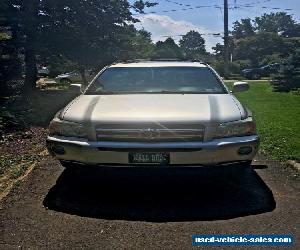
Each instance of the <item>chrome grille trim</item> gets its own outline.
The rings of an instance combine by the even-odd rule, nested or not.
[[[97,128],[96,130],[97,140],[108,141],[188,141],[192,140],[203,141],[204,133],[204,126],[203,128],[191,129],[164,129],[166,128],[156,129],[148,128],[142,129],[138,128],[138,129],[119,129]]]

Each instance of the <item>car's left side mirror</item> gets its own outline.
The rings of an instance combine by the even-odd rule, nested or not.
[[[70,84],[69,89],[71,92],[78,94],[82,94],[84,91],[84,86],[81,84]]]
[[[249,84],[246,82],[235,82],[233,86],[232,92],[234,93],[241,92],[249,90]]]

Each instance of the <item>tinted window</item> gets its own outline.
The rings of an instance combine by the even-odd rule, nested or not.
[[[174,93],[226,93],[226,91],[222,84],[213,72],[209,68],[203,67],[204,68],[198,67],[113,67],[104,71],[87,91],[86,94],[125,93]]]

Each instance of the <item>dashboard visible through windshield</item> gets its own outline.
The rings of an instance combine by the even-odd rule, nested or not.
[[[228,93],[213,71],[206,67],[112,67],[105,70],[94,82],[87,90],[85,94],[93,95],[102,94],[123,94],[146,93],[175,93],[183,94],[181,93],[218,94]]]

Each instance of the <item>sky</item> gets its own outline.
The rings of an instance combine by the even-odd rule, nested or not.
[[[139,29],[143,28],[151,33],[154,42],[163,41],[170,36],[177,42],[180,40],[181,36],[191,30],[195,30],[202,34],[206,41],[206,48],[208,51],[212,51],[212,47],[218,42],[222,43],[223,21],[223,0],[149,0],[147,1],[160,3],[157,6],[145,9],[145,12],[150,14],[135,15],[134,17],[139,19],[141,21],[135,25]],[[292,15],[297,22],[300,22],[300,0],[228,0],[229,4],[229,25],[231,26],[234,21],[249,17],[252,19],[265,13],[284,11]],[[220,37],[211,34],[220,33]],[[132,3],[135,0],[128,0]]]

